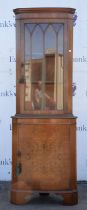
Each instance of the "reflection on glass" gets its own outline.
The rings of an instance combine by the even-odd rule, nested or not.
[[[25,110],[63,110],[63,50],[64,46],[63,39],[63,24],[25,24],[25,77]]]
[[[48,85],[41,82],[43,81],[39,81],[36,85],[32,85],[34,86],[32,87],[34,91],[33,98],[32,96],[33,101],[34,109],[41,110],[48,110],[55,109],[56,104],[52,96],[53,85]]]

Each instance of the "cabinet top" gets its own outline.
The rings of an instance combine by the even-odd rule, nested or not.
[[[13,10],[15,14],[29,13],[33,13],[38,12],[38,13],[45,12],[49,12],[47,13],[51,12],[66,13],[74,14],[75,13],[75,9],[73,8],[65,8],[63,7],[59,8],[53,7],[55,8],[49,7],[51,8],[17,8]]]

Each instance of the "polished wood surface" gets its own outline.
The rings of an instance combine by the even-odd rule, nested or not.
[[[29,12],[33,13],[38,12],[40,13],[45,12],[52,12],[50,13],[54,12],[63,13],[61,12],[65,13],[69,13],[74,14],[75,13],[75,9],[73,8],[64,8],[66,7],[62,8],[64,7],[56,8],[55,7],[53,8],[54,7],[50,8],[52,7],[46,8],[42,7],[44,8],[18,8],[13,10],[15,14],[17,14],[22,13],[20,14],[25,13],[31,13]]]
[[[13,194],[17,194],[17,190],[22,191],[27,192],[22,196],[25,197],[29,194],[32,195],[33,191],[44,192],[49,192],[53,191],[55,193],[59,193],[63,195],[67,194],[67,191],[70,191],[71,195],[77,192],[76,187],[76,168],[75,164],[76,160],[75,156],[75,149],[76,145],[75,138],[76,122],[76,118],[71,118],[65,119],[61,118],[55,119],[56,118],[50,119],[42,119],[17,118],[13,118],[14,131],[13,136],[13,143],[14,141],[13,149],[15,146],[16,155],[16,159],[13,153],[13,168],[12,175],[13,173],[12,198],[15,203]],[[63,198],[66,200],[67,195]]]
[[[72,111],[72,65],[73,43],[73,16],[76,9],[70,8],[19,8],[14,10],[16,17],[16,74],[17,80],[16,93],[17,91],[16,100],[16,115],[12,117],[12,177],[11,198],[11,202],[17,204],[25,204],[29,201],[33,192],[44,193],[44,194],[52,192],[63,196],[63,203],[66,205],[72,205],[77,204],[78,200],[76,177],[76,117],[73,116]],[[47,55],[43,44],[44,53],[42,58],[30,58],[25,62],[26,59],[25,54],[25,24],[34,24],[39,25],[40,30],[44,23],[52,26],[51,24],[63,24],[63,53],[55,52],[51,47],[50,50],[51,54]],[[49,99],[51,98],[51,109],[49,100],[42,100],[42,105],[37,107],[35,104],[33,97],[36,88],[36,95],[43,94]],[[27,64],[31,65],[30,72],[32,69],[31,77],[33,82],[30,84],[29,76],[27,80]],[[42,93],[37,90],[37,85],[41,78],[43,82]],[[29,30],[30,25],[28,25],[28,31],[30,34],[30,40],[32,40],[32,34]],[[31,88],[32,84],[33,84],[32,92],[28,92],[28,88]],[[30,43],[30,51],[32,51],[32,43]],[[57,64],[59,58],[62,64]],[[56,103],[52,104],[52,97]],[[61,83],[62,87],[58,86],[58,82]],[[47,79],[45,82],[44,72]],[[45,39],[43,37],[43,43],[45,43]],[[29,52],[31,57],[32,53],[33,52]],[[56,49],[58,44],[56,41]],[[62,100],[60,104],[58,100]],[[56,38],[58,34],[56,31]],[[54,74],[58,75],[56,78]],[[44,91],[44,87],[45,87],[46,93]],[[58,96],[57,100],[54,99]],[[56,104],[59,103],[60,107]],[[44,85],[46,82],[47,86]],[[41,76],[41,71],[43,75]]]
[[[69,19],[67,17],[62,19],[62,17],[60,15],[63,13],[58,12],[60,13],[57,12],[57,14],[54,11],[55,17],[52,20],[53,15],[52,10],[48,9],[48,12],[43,19],[41,18],[40,20],[41,15],[44,14],[45,10],[42,9],[42,13],[37,13],[35,16],[33,23],[44,23],[45,20],[45,23],[62,23],[64,26],[64,73],[64,77],[63,81],[64,89],[63,87],[64,94],[63,99],[64,97],[64,109],[59,111],[60,110],[51,110],[51,112],[49,111],[49,114],[54,113],[52,114],[65,113],[72,113],[72,56],[73,50],[72,52],[73,38],[73,34],[72,36],[73,28],[73,15],[71,12],[71,19],[67,20]],[[16,53],[16,62],[17,80],[17,84],[16,89],[17,87],[16,95],[17,93],[16,108],[16,113],[25,114],[32,114],[37,113],[39,114],[43,112],[44,114],[47,113],[48,113],[48,111],[44,110],[40,112],[39,110],[30,110],[30,113],[29,110],[25,109],[24,104],[25,92],[24,87],[25,89],[25,83],[19,83],[20,79],[20,77],[24,75],[25,64],[24,61],[24,49],[25,43],[24,32],[24,28],[25,24],[30,23],[32,23],[34,13],[33,9],[31,14],[32,16],[32,17],[28,19],[28,15],[31,13],[22,13],[20,14],[23,16],[23,14],[26,15],[27,20],[25,20],[22,16],[23,19],[22,21],[20,17],[17,21],[16,30],[16,38],[17,42]],[[56,15],[59,15],[60,17],[60,20],[59,17],[56,17]],[[39,14],[39,18],[37,15]],[[48,15],[49,13],[49,17],[48,19]],[[16,17],[18,15],[17,13]],[[65,13],[68,14],[70,13]],[[69,40],[68,38],[69,36]]]

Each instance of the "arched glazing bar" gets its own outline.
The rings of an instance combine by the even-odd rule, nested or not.
[[[39,24],[33,24],[29,23],[31,24],[25,24],[25,79],[26,83],[25,88],[25,109],[28,110],[32,110],[30,109],[37,110],[35,109],[42,110],[63,110],[63,53],[64,43],[63,38],[64,34],[63,28],[63,24],[49,24],[45,23]]]

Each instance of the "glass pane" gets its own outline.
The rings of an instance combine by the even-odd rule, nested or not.
[[[54,31],[58,33],[60,29],[63,25],[64,24],[57,23],[59,24],[55,23],[53,24],[52,25],[54,30],[56,30]]]
[[[25,30],[25,62],[29,61],[29,60],[31,56],[31,36],[29,32],[29,28],[27,23],[26,25]]]
[[[25,110],[63,110],[63,50],[64,46],[63,39],[63,24],[47,24],[43,23],[45,24],[25,24],[25,79],[24,77],[25,85],[25,98],[25,102],[24,104]]]
[[[46,89],[45,87],[46,91],[46,109],[49,110],[55,110],[56,108],[56,102],[54,98],[54,84],[50,83],[47,84],[46,82]]]
[[[48,54],[46,55],[45,56],[46,70],[46,81],[53,82],[54,82],[54,78],[55,68],[55,54]]]
[[[43,58],[43,33],[41,29],[40,25],[36,25],[36,26],[33,31],[32,36],[32,59],[38,59]]]
[[[62,110],[63,108],[63,69],[64,71],[63,67],[64,66],[63,64],[63,59],[64,61],[63,57],[64,45],[63,41],[64,37],[63,36],[64,32],[63,30],[63,26],[61,23],[58,33],[58,45],[57,47],[58,51],[57,66],[57,81],[56,92],[57,96],[56,94],[57,108],[58,110]]]
[[[32,94],[33,108],[35,110],[42,110],[43,109],[44,101],[44,96],[43,83],[41,81],[37,81],[39,82],[35,84],[32,84]]]

